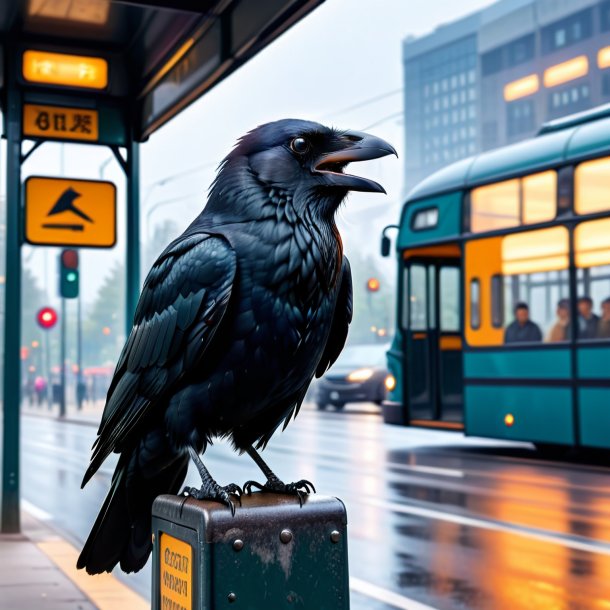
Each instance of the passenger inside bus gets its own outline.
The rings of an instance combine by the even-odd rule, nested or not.
[[[602,315],[598,327],[598,338],[603,339],[610,339],[610,297],[609,297],[602,301],[601,307],[601,311]]]
[[[556,310],[557,320],[550,329],[545,340],[548,342],[557,342],[566,341],[570,335],[569,320],[570,322],[570,303],[569,299],[563,298],[558,301]]]
[[[584,339],[594,339],[598,337],[598,330],[600,319],[593,311],[593,302],[590,296],[581,296],[577,301],[579,315],[578,318],[578,326],[579,338]]]
[[[524,302],[519,302],[515,305],[514,312],[515,320],[505,328],[504,341],[505,344],[521,342],[537,342],[542,341],[542,334],[538,325],[529,319],[529,306]]]

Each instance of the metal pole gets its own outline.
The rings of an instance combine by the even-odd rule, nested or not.
[[[128,148],[126,181],[127,179],[127,222],[126,233],[127,241],[126,264],[126,314],[125,318],[126,336],[131,332],[133,318],[140,292],[140,221],[139,198],[139,144],[131,139]]]
[[[19,490],[19,462],[21,366],[20,354],[21,306],[20,214],[21,150],[21,103],[20,94],[16,86],[13,72],[14,68],[10,60],[17,56],[8,49],[5,54],[8,73],[5,116],[5,130],[7,142],[6,227],[6,270],[4,332],[3,440],[2,447],[2,504],[1,527],[2,533],[20,533]]]
[[[60,406],[59,417],[62,418],[66,416],[66,371],[65,367],[66,353],[66,299],[62,297],[61,300],[61,316],[60,323],[61,327],[60,348]]]
[[[82,380],[82,373],[81,369],[82,365],[82,327],[81,304],[81,291],[79,286],[79,293],[77,299],[77,364],[76,387],[76,393],[77,409],[82,410],[82,392],[81,388]]]

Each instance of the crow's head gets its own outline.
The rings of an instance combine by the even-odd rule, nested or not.
[[[349,191],[385,192],[382,186],[372,180],[344,173],[344,167],[351,162],[373,159],[397,153],[392,146],[380,138],[361,132],[336,130],[314,122],[292,119],[286,119],[260,126],[242,137],[234,149],[224,161],[215,186],[222,186],[224,174],[241,174],[241,183],[250,181],[288,196],[293,200],[295,206],[315,207],[318,212],[325,215],[333,213]]]

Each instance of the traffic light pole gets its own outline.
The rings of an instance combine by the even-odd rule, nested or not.
[[[21,143],[21,104],[20,95],[15,82],[13,61],[6,61],[7,71],[5,121],[5,131],[7,143],[6,206],[6,251],[4,327],[3,402],[2,482],[1,533],[18,533],[20,529],[19,487],[19,462],[21,367],[20,354],[21,307],[21,263],[20,256],[21,238],[20,221]],[[5,59],[14,56],[10,50],[5,50]]]
[[[61,333],[60,340],[60,393],[59,416],[61,418],[65,417],[66,413],[66,370],[65,366],[66,356],[66,299],[62,297],[61,302],[60,329]]]

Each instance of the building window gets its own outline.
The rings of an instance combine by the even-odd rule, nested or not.
[[[602,95],[605,96],[610,96],[610,74],[604,74],[602,77]]]
[[[572,45],[592,36],[593,30],[593,10],[590,8],[569,16],[545,27],[541,29],[542,49],[542,53],[547,54],[562,48]],[[602,29],[603,27],[603,10],[602,12]]]
[[[600,23],[601,31],[606,31],[610,30],[610,1],[603,1],[600,6]]]
[[[577,85],[554,91],[548,95],[548,112],[551,118],[555,118],[588,109],[591,105],[590,94],[590,86],[586,83]],[[602,78],[602,90],[604,86],[604,82]]]
[[[507,105],[507,135],[509,138],[533,131],[535,127],[534,101],[530,99],[509,102]]]
[[[490,51],[482,55],[482,72],[483,76],[488,76],[499,72],[505,69],[519,65],[534,58],[535,52],[535,35],[532,33]]]
[[[482,128],[482,146],[483,150],[487,150],[496,147],[498,143],[498,127],[496,121],[488,121],[483,123]]]

